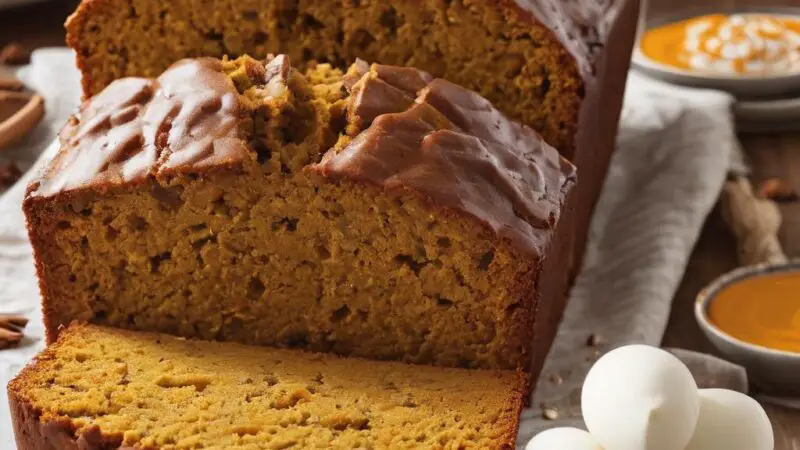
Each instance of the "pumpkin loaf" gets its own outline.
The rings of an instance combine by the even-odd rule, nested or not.
[[[513,449],[522,403],[524,377],[513,371],[492,371],[412,366],[395,362],[378,362],[287,350],[194,340],[87,325],[74,324],[61,333],[57,342],[46,349],[7,387],[18,450],[183,449],[237,449],[336,448],[387,449],[392,448]]]
[[[613,148],[638,15],[638,0],[275,0],[84,0],[67,23],[67,42],[76,51],[85,96],[96,94],[115,79],[128,76],[157,76],[175,61],[188,57],[249,54],[260,59],[271,53],[286,53],[302,68],[320,61],[344,68],[358,58],[385,64],[416,67],[481,94],[506,114],[532,127],[579,168],[582,177],[573,197],[575,217],[566,216],[561,223],[574,228],[570,275],[574,276],[581,260],[591,216],[603,183]]]
[[[245,56],[234,60],[200,59],[180,61],[157,79],[133,78],[119,79],[85,103],[61,134],[62,149],[28,190],[24,205],[39,276],[48,341],[54,341],[61,327],[75,320],[145,331],[158,331],[186,337],[308,349],[344,355],[445,366],[500,369],[535,368],[548,349],[554,323],[537,323],[537,317],[552,317],[564,287],[570,229],[558,226],[563,203],[575,179],[574,168],[530,128],[508,119],[478,94],[415,69],[357,62],[345,74],[325,64],[310,67],[304,75],[283,54],[262,62]]]

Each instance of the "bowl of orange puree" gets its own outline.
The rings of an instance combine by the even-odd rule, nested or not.
[[[764,98],[785,96],[800,91],[800,8],[765,8],[758,10],[744,10],[732,12],[685,13],[670,17],[655,18],[642,25],[633,57],[634,67],[656,78],[676,84],[725,90],[740,98]]]
[[[702,330],[719,352],[728,359],[745,367],[752,382],[769,394],[800,396],[800,260],[788,263],[777,265],[758,265],[737,269],[717,279],[698,294],[695,306],[695,315]]]

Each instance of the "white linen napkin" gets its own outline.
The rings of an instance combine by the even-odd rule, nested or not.
[[[553,426],[580,425],[579,389],[586,371],[599,352],[633,342],[659,345],[667,322],[671,301],[703,222],[718,195],[731,160],[739,152],[729,111],[731,99],[721,93],[674,91],[632,74],[628,89],[617,150],[593,221],[584,267],[578,279],[557,338],[536,391],[531,408],[524,412],[519,442],[522,447],[536,432]],[[35,168],[0,198],[0,313],[23,313],[30,321],[21,347],[0,352],[0,450],[15,449],[4,385],[44,346],[38,288],[21,208],[25,188]],[[26,141],[0,156],[22,162],[22,167],[37,167],[56,153],[57,145],[50,145],[69,114],[77,108],[79,97],[79,78],[71,51],[64,49],[44,49],[34,52],[31,65],[19,75],[46,98],[47,113],[44,121]],[[711,374],[715,380],[724,380],[727,387],[745,390],[746,380],[741,369],[711,357],[681,354],[704,385],[703,376]],[[559,413],[558,420],[544,420],[540,403]],[[597,346],[586,345],[590,335],[600,338]]]

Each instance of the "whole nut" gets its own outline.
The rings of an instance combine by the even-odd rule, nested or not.
[[[18,43],[13,42],[3,47],[0,51],[0,64],[10,65],[14,66],[17,65],[24,65],[29,63],[31,54],[25,47]]]

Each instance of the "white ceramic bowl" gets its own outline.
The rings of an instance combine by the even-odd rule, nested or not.
[[[671,83],[686,86],[722,90],[730,93],[738,98],[778,98],[800,94],[800,71],[788,74],[772,75],[731,75],[706,73],[684,70],[660,63],[649,58],[641,51],[638,39],[633,54],[632,65],[637,69],[654,78]],[[754,7],[725,10],[711,10],[700,8],[692,8],[669,16],[649,18],[643,28],[648,29],[665,24],[705,14],[716,13],[761,13],[788,16],[800,19],[800,7]]]
[[[783,396],[800,396],[800,353],[775,350],[742,341],[724,332],[710,321],[708,315],[708,307],[720,291],[743,280],[769,274],[791,272],[800,276],[800,259],[789,263],[776,265],[759,265],[740,268],[718,278],[700,292],[697,297],[695,305],[695,315],[700,327],[704,333],[725,358],[746,368],[751,381],[766,393]],[[757,297],[751,301],[758,301]]]

